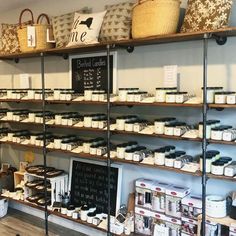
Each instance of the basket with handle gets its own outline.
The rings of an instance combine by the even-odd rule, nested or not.
[[[180,14],[180,4],[181,4],[180,0],[139,0],[137,4],[133,7],[132,30],[132,38],[142,38],[166,34],[176,33]]]
[[[18,37],[20,46],[20,50],[23,52],[30,52],[36,50],[43,50],[48,49],[53,47],[53,43],[48,43],[47,40],[47,30],[52,30],[52,28],[50,24],[49,17],[45,14],[44,13],[39,15],[39,16],[35,25],[34,20],[33,12],[29,9],[23,9],[21,13],[19,19],[19,25],[17,33],[18,33]],[[35,38],[36,36],[35,42],[35,46],[33,47],[29,47],[27,42],[31,39],[28,39],[28,25],[23,25],[22,22],[22,18],[24,14],[24,13],[29,12],[31,17],[31,23],[30,25],[35,27]],[[43,17],[47,19],[47,24],[41,24],[40,21]]]

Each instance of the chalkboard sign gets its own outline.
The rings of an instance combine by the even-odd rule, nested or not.
[[[97,209],[101,210],[103,213],[107,213],[108,199],[108,183],[107,166],[102,163],[96,162],[85,162],[84,160],[72,159],[71,163],[70,176],[70,180],[71,202],[76,206],[80,206],[85,204],[89,205],[94,204],[96,205]],[[111,215],[115,216],[120,206],[120,199],[121,179],[122,171],[121,167],[117,165],[111,167],[111,183],[110,187],[111,199]]]
[[[107,56],[104,54],[98,53],[100,54],[90,54],[82,56],[72,56],[70,60],[70,70],[72,85],[72,89],[79,93],[84,93],[84,90],[88,89],[97,90],[105,90],[107,93],[107,76],[108,78],[107,69]],[[117,71],[116,64],[116,53],[112,53],[110,57],[110,92],[116,92],[116,69]]]

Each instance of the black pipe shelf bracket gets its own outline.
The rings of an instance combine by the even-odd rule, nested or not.
[[[128,53],[133,53],[134,51],[134,46],[129,46],[131,45],[128,46],[116,44],[115,46],[119,48],[125,49]]]
[[[215,39],[216,43],[220,46],[222,46],[226,44],[227,42],[227,36],[221,36],[213,34],[212,37],[213,38]]]
[[[17,65],[19,63],[20,59],[18,58],[14,58],[14,61]]]

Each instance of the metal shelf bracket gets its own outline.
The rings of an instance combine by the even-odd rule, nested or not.
[[[222,36],[214,35],[213,33],[212,37],[216,40],[216,43],[220,46],[222,46],[226,44],[227,42],[227,37],[226,36]]]

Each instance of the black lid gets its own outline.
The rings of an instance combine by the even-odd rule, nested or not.
[[[225,163],[220,161],[216,161],[211,164],[214,166],[224,166],[225,164]]]
[[[96,211],[92,212],[91,212],[86,215],[89,217],[95,217],[96,215]]]
[[[210,90],[224,89],[222,88],[224,87],[208,87],[205,89]],[[204,88],[203,86],[202,89]]]
[[[168,155],[164,158],[169,159],[176,159],[176,155],[175,154],[171,154],[169,155]]]
[[[171,150],[175,150],[175,146],[168,145],[168,146],[163,147],[165,148],[169,148]]]
[[[176,151],[175,153],[176,157],[182,156],[187,154],[186,153],[185,151]]]
[[[90,210],[88,209],[90,208],[86,205],[83,205],[81,208],[81,210],[86,211]]]
[[[225,161],[229,162],[233,160],[232,159],[231,157],[222,157],[218,160]]]

